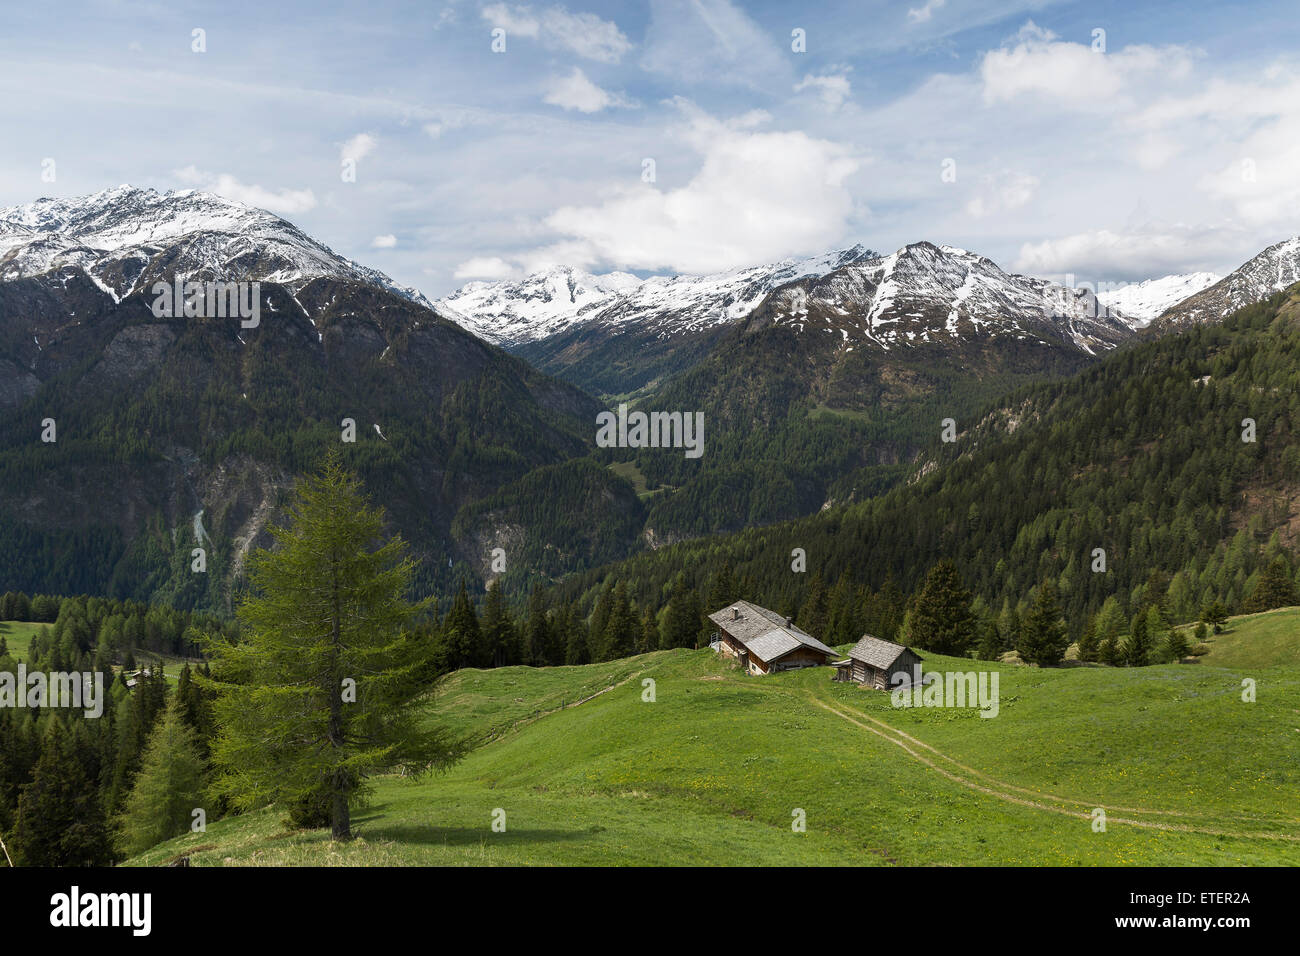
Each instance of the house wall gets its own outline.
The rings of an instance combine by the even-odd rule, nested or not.
[[[891,690],[896,686],[893,682],[894,674],[901,672],[912,675],[914,666],[921,661],[912,651],[906,649],[888,670],[883,670],[854,659],[851,668],[851,679],[880,690]]]
[[[725,627],[719,626],[719,651],[732,658],[740,659],[742,652],[746,655],[748,671],[753,674],[766,674],[779,671],[826,664],[828,659],[825,655],[810,648],[799,648],[775,662],[770,663],[759,658],[736,638],[726,631]]]
[[[910,679],[914,673],[914,666],[921,662],[919,657],[909,650],[905,650],[890,668],[886,677],[886,687],[892,689],[898,685],[893,682],[895,673],[904,673]]]
[[[782,657],[773,664],[773,670],[778,671],[796,669],[812,666],[823,666],[827,661],[827,656],[811,648],[799,648]]]

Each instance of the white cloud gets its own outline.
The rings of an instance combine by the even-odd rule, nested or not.
[[[376,138],[367,133],[359,133],[347,140],[340,149],[340,161],[344,163],[356,163],[373,151],[377,144]]]
[[[1137,143],[1134,150],[1134,157],[1140,168],[1150,171],[1158,170],[1165,167],[1184,150],[1182,144],[1172,138],[1152,132],[1147,132]]]
[[[830,111],[837,110],[851,94],[851,85],[847,76],[842,72],[823,75],[808,74],[793,88],[796,93],[815,89],[823,106]]]
[[[172,172],[179,182],[253,206],[286,215],[305,212],[317,206],[317,201],[312,190],[269,190],[257,185],[243,184],[229,174],[217,174],[206,172],[192,165]]]
[[[483,280],[497,280],[517,277],[521,272],[500,257],[475,257],[461,263],[454,271],[453,277],[458,280],[476,279]]]
[[[1014,267],[1017,271],[1055,278],[1067,273],[1093,281],[1135,281],[1170,274],[1208,269],[1218,263],[1246,258],[1258,249],[1242,255],[1250,240],[1237,229],[1222,226],[1215,228],[1151,223],[1123,231],[1100,229],[1023,245]]]
[[[547,48],[565,50],[587,59],[608,63],[617,63],[631,48],[631,43],[614,22],[604,20],[591,13],[570,13],[564,6],[552,6],[536,9],[527,5],[512,5],[505,3],[494,3],[483,8],[482,15],[487,22],[506,31],[507,43],[512,35],[537,39]]]
[[[570,256],[585,248],[587,260],[612,263],[616,268],[703,272],[774,260],[793,254],[826,249],[843,236],[854,203],[844,181],[858,168],[858,161],[844,146],[797,131],[759,131],[767,116],[754,112],[729,122],[715,120],[684,101],[678,101],[689,122],[682,132],[687,143],[702,156],[702,165],[690,181],[677,189],[661,190],[645,183],[617,187],[599,204],[558,208],[545,222],[576,245],[569,248]]]
[[[983,178],[977,195],[967,202],[966,211],[972,217],[979,218],[1020,208],[1032,200],[1040,184],[1040,179],[1026,173],[1009,170],[1003,170],[995,175],[988,175]]]
[[[397,244],[396,236],[392,234],[376,235],[371,243],[371,247],[378,249],[387,249],[394,248]]]
[[[1135,80],[1145,77],[1177,78],[1190,72],[1192,53],[1181,46],[1156,47],[1141,45],[1128,46],[1116,52],[1096,52],[1089,45],[1058,40],[1055,34],[1028,21],[1015,36],[1012,44],[985,53],[980,64],[984,102],[993,104],[1028,95],[1042,97],[1058,105],[1086,110],[1113,111],[1128,103],[1121,97]]]
[[[670,77],[677,87],[696,83],[729,85],[756,88],[787,87],[794,75],[790,66],[789,47],[776,43],[771,32],[758,25],[739,7],[726,0],[651,0],[651,22],[646,28],[645,51],[640,63],[644,69]]]
[[[1161,142],[1182,143],[1195,147],[1199,162],[1214,171],[1201,174],[1195,185],[1210,199],[1227,204],[1236,218],[1252,226],[1275,227],[1288,235],[1295,234],[1300,216],[1300,179],[1295,175],[1300,166],[1300,73],[1287,66],[1271,66],[1256,78],[1241,81],[1213,80],[1192,94],[1164,97],[1133,118],[1132,125],[1156,131],[1148,134]]]
[[[921,8],[909,8],[908,15],[909,21],[913,23],[920,23],[929,21],[932,17],[934,11],[941,8],[945,5],[946,0],[928,0]]]
[[[621,94],[611,93],[594,84],[579,67],[575,67],[569,75],[562,77],[555,77],[549,82],[544,102],[569,110],[577,110],[584,113],[593,113],[609,107],[629,107],[634,105]]]

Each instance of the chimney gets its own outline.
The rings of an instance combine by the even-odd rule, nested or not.
[[[739,607],[732,607],[732,620],[739,620]]]
[[[792,618],[787,616],[785,619],[785,627],[790,628],[792,624]]]

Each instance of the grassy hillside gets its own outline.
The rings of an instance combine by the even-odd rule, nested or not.
[[[446,681],[434,705],[440,715],[480,744],[454,771],[424,780],[380,779],[371,807],[358,815],[358,841],[332,846],[325,831],[287,833],[275,809],[215,823],[208,829],[155,848],[132,863],[156,864],[189,852],[195,865],[374,864],[634,864],[1075,865],[1300,864],[1300,664],[1250,669],[1208,663],[1128,669],[1088,668],[1036,669],[928,656],[930,670],[987,668],[1000,674],[1000,715],[984,720],[973,711],[895,709],[886,694],[832,682],[824,668],[760,678],[746,677],[706,651],[672,651],[587,667],[458,672]],[[1239,700],[1243,675],[1260,682],[1257,703]],[[1093,832],[1090,813],[1099,806],[1108,814],[1107,832]],[[807,833],[791,831],[795,810],[806,812]],[[505,810],[507,831],[492,832],[492,813]],[[642,701],[645,679],[654,679],[655,702]]]
[[[1269,667],[1277,663],[1300,662],[1300,607],[1279,609],[1257,614],[1230,617],[1223,634],[1207,636],[1208,653],[1200,658],[1201,662],[1224,667],[1245,668]],[[1192,627],[1185,627],[1185,631],[1191,636]]]

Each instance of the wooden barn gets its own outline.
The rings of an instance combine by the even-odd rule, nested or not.
[[[832,662],[836,669],[835,680],[856,682],[869,685],[877,689],[892,690],[896,685],[893,681],[895,673],[904,673],[912,677],[923,659],[907,647],[865,634],[851,650],[847,659]]]
[[[720,653],[736,658],[749,673],[760,675],[805,667],[826,665],[836,656],[835,651],[794,625],[791,619],[745,601],[738,601],[708,616],[718,629],[711,645]]]

